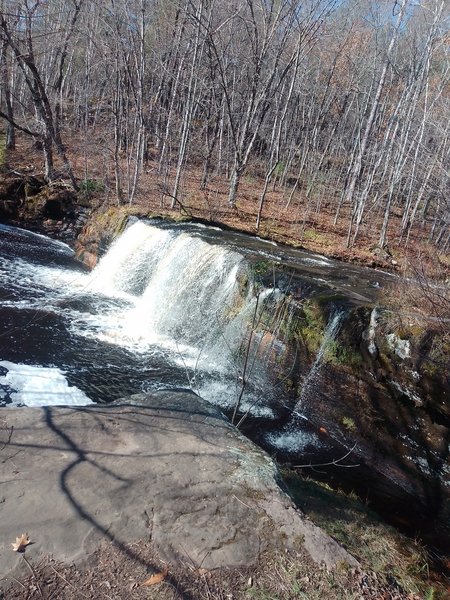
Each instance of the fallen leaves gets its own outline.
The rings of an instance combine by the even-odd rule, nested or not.
[[[11,544],[13,548],[13,551],[18,552],[24,552],[26,547],[31,543],[31,541],[28,536],[29,535],[25,533],[18,537],[17,536],[15,542]]]
[[[148,579],[141,583],[142,586],[146,586],[146,587],[155,585],[160,583],[165,580],[168,574],[168,569],[166,566],[161,572],[151,575]]]

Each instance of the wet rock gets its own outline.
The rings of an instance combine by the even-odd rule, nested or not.
[[[404,360],[410,358],[411,354],[411,349],[409,340],[403,339],[393,333],[389,333],[386,337],[389,346],[395,353],[400,359]]]
[[[291,409],[277,412],[279,423],[247,423],[245,432],[288,464],[304,465],[304,473],[340,488],[356,492],[392,522],[409,523],[410,529],[450,549],[450,466],[448,442],[450,434],[450,390],[448,374],[448,350],[445,339],[427,325],[410,329],[405,324],[397,323],[391,311],[361,307],[343,307],[346,312],[336,336],[329,336],[333,313],[328,312],[333,305],[322,305],[317,301],[313,307],[290,311],[289,330],[284,326],[286,351],[267,367],[283,389],[282,403]],[[308,464],[321,465],[320,469],[308,468]],[[339,460],[349,452],[343,466]],[[283,360],[288,354],[296,360]],[[286,385],[291,381],[295,393]]]
[[[237,431],[218,410],[192,393],[167,391],[133,396],[109,407],[99,406],[80,408],[61,407],[12,409],[2,413],[3,423],[0,432],[2,495],[2,538],[0,542],[0,576],[6,576],[23,561],[11,548],[10,542],[26,530],[33,543],[25,552],[33,563],[49,553],[58,561],[82,561],[106,539],[118,545],[142,539],[151,539],[160,556],[171,563],[187,562],[194,567],[211,569],[223,566],[243,566],[255,563],[262,552],[275,548],[292,549],[303,543],[316,562],[331,567],[344,561],[353,566],[357,562],[342,548],[298,511],[277,484],[277,470],[269,456]]]

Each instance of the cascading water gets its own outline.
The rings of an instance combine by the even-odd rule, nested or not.
[[[301,415],[304,407],[312,399],[312,395],[317,385],[321,370],[323,366],[325,354],[331,343],[335,341],[345,313],[344,311],[336,311],[330,318],[324,332],[323,338],[315,359],[310,369],[303,382],[299,399],[296,404],[293,411],[295,415]]]
[[[333,266],[332,261],[316,256],[279,248],[261,241],[200,226],[135,221],[119,237],[92,272],[88,273],[74,259],[70,248],[37,235],[6,227],[0,229],[0,275],[5,284],[0,291],[0,308],[3,330],[0,334],[0,402],[9,403],[32,403],[33,390],[24,388],[27,380],[33,379],[37,404],[54,403],[53,387],[75,393],[60,393],[67,402],[109,402],[136,392],[175,387],[189,387],[207,399],[232,412],[238,401],[240,414],[248,412],[253,416],[271,419],[286,414],[282,377],[286,376],[287,361],[295,361],[283,339],[283,331],[289,331],[296,308],[271,276],[266,286],[255,281],[271,262],[295,259],[295,268],[303,270],[301,283],[320,281]],[[303,383],[303,389],[293,413],[297,425],[320,375],[327,347],[337,334],[342,318],[337,312],[330,320],[314,363]],[[341,279],[343,288],[348,290],[353,272],[346,267]],[[292,274],[281,274],[281,287],[289,290]],[[333,290],[338,279],[333,275]]]
[[[239,386],[239,366],[236,361],[236,351],[246,335],[256,303],[250,287],[246,292],[239,288],[239,280],[248,278],[247,266],[242,255],[222,245],[214,245],[187,233],[164,230],[138,221],[130,227],[113,246],[91,275],[92,288],[99,292],[111,295],[125,296],[133,301],[131,307],[122,313],[119,326],[110,331],[109,341],[121,344],[143,353],[156,345],[170,351],[172,359],[186,370],[186,381],[193,389],[222,406],[229,408],[236,394],[232,387]],[[253,410],[270,414],[270,409],[258,402],[249,387],[262,384],[263,371],[256,369],[246,391],[244,406],[250,402]],[[107,339],[108,329],[101,334]]]
[[[311,367],[303,381],[299,397],[292,411],[291,417],[288,421],[280,430],[271,432],[266,435],[266,440],[272,447],[295,452],[299,452],[308,445],[320,444],[316,434],[306,430],[302,425],[302,421],[309,420],[305,414],[309,403],[314,401],[314,396],[319,388],[321,371],[324,366],[327,351],[336,339],[346,313],[342,309],[334,312],[330,317],[324,332],[321,344]]]
[[[242,375],[243,351],[256,315],[275,294],[274,290],[261,290],[257,302],[252,286],[248,263],[242,254],[225,244],[212,243],[201,238],[201,227],[190,233],[178,227],[160,227],[137,221],[128,227],[91,273],[86,273],[72,258],[72,252],[67,246],[47,240],[44,260],[40,260],[42,239],[36,235],[3,227],[0,243],[0,273],[6,285],[0,299],[0,310],[5,330],[0,335],[0,395],[0,401],[18,403],[53,404],[57,397],[51,392],[57,383],[62,397],[69,402],[109,401],[135,392],[172,387],[190,387],[214,403],[231,410],[239,397],[242,401],[241,410],[250,410],[253,415],[271,416],[269,386],[262,361],[251,348],[244,384]],[[21,244],[26,257],[18,259],[15,254]]]

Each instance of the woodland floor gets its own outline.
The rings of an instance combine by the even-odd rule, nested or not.
[[[212,174],[205,190],[201,188],[201,165],[185,167],[180,189],[178,204],[171,209],[174,173],[159,174],[157,161],[149,159],[141,176],[132,206],[145,212],[171,216],[181,215],[228,227],[281,243],[303,248],[342,260],[404,273],[420,269],[431,276],[445,278],[450,272],[450,256],[438,253],[428,239],[431,223],[415,226],[407,245],[398,239],[402,214],[401,206],[394,207],[388,231],[387,253],[375,253],[383,215],[369,210],[353,247],[347,249],[347,233],[350,208],[343,205],[337,225],[334,225],[335,211],[340,190],[332,198],[321,192],[306,198],[306,190],[299,186],[289,204],[292,187],[269,186],[259,229],[255,227],[263,178],[257,175],[256,167],[243,176],[235,209],[228,206],[228,180],[222,175]],[[88,182],[87,187],[94,203],[117,205],[112,162],[101,137],[93,135],[88,142],[75,135],[66,135],[65,139],[76,176]],[[27,138],[19,138],[16,150],[8,154],[8,163],[11,169],[36,174],[43,171],[42,153],[35,149]],[[127,188],[123,184],[124,199],[128,197]],[[123,159],[122,172],[126,173],[126,163]]]
[[[82,598],[116,600],[139,600],[143,599],[174,600],[290,600],[298,599],[313,600],[419,600],[422,596],[404,591],[400,586],[380,582],[376,573],[367,574],[354,570],[346,570],[330,572],[315,567],[306,555],[293,557],[280,556],[264,557],[259,565],[252,569],[224,569],[213,571],[192,568],[188,565],[169,569],[158,560],[148,542],[143,541],[133,545],[132,551],[140,553],[140,560],[137,564],[126,552],[111,545],[100,548],[83,568],[59,564],[50,558],[31,568],[29,577],[17,581],[0,596],[4,600],[78,600]]]

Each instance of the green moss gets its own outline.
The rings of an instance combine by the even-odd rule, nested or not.
[[[117,237],[121,235],[125,229],[128,221],[129,215],[124,214],[119,220],[114,230],[114,237]]]
[[[349,431],[355,431],[356,429],[356,425],[355,421],[351,417],[345,416],[343,416],[341,420],[342,425]]]
[[[302,306],[302,315],[299,320],[299,334],[302,340],[305,344],[308,350],[312,353],[316,353],[319,349],[322,343],[326,325],[325,317],[319,305],[310,301],[305,301]]]
[[[309,241],[324,245],[326,246],[331,244],[330,240],[324,235],[312,229],[306,229],[302,235],[302,239],[306,241]]]
[[[325,307],[313,300],[309,299],[300,304],[288,297],[284,308],[276,322],[277,334],[285,343],[292,344],[299,343],[304,346],[310,354],[316,354],[322,344],[327,322]],[[273,324],[273,311],[270,307],[268,311],[268,319],[272,319]]]
[[[343,343],[341,343],[336,340],[330,340],[325,352],[325,360],[330,363],[336,365],[342,365],[351,367],[353,369],[359,369],[363,364],[363,358],[358,349],[354,348],[348,340]]]
[[[263,285],[264,279],[271,275],[273,270],[274,263],[271,261],[262,259],[260,260],[253,261],[249,263],[250,275],[253,281],[257,287],[261,287]]]

